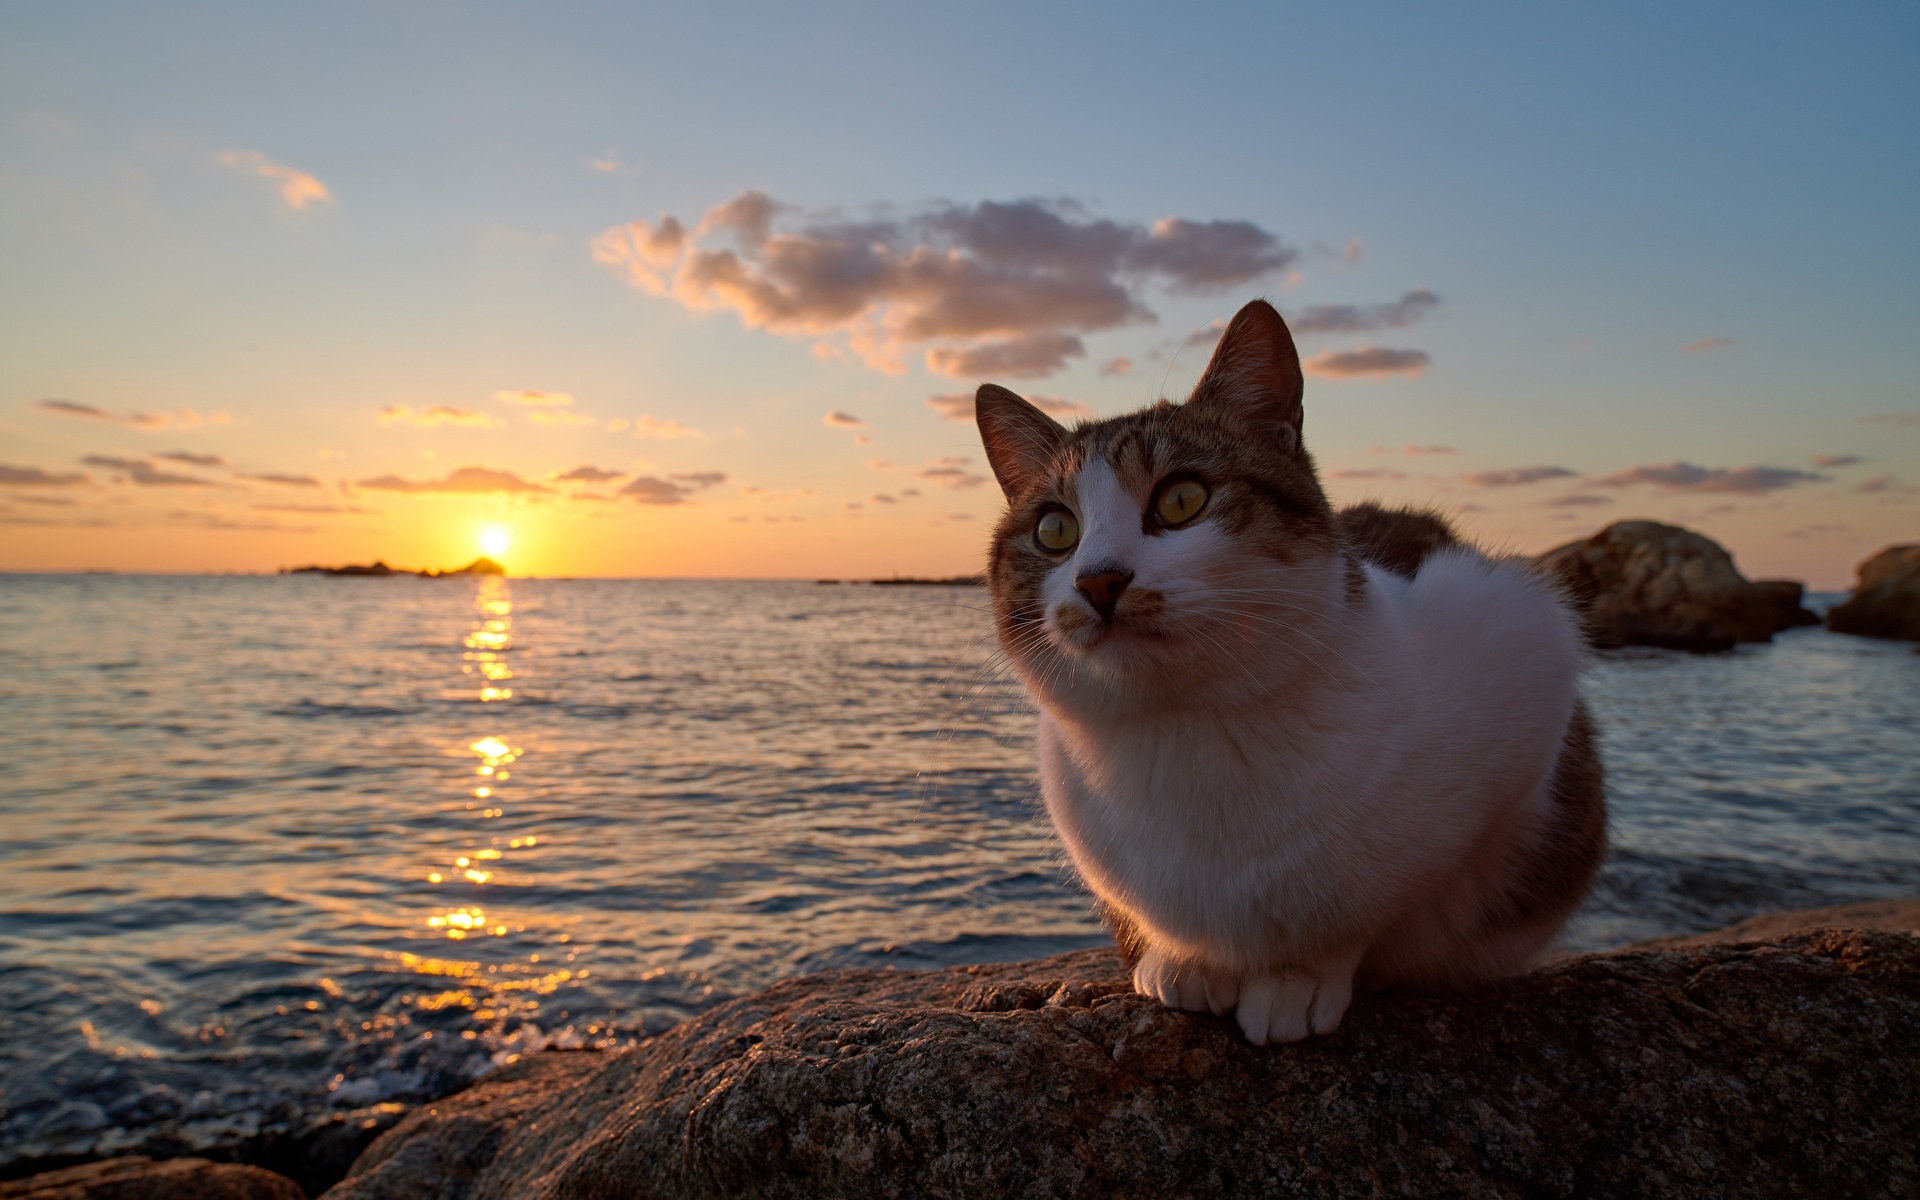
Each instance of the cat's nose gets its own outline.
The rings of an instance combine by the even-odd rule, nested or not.
[[[1079,576],[1075,580],[1075,587],[1087,600],[1090,605],[1107,621],[1112,619],[1118,600],[1133,578],[1133,572],[1117,569],[1109,569]]]

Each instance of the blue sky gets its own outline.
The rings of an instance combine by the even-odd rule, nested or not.
[[[781,205],[775,230],[796,239],[879,220],[911,242],[930,215],[1026,201],[1080,229],[1104,219],[1144,240],[1162,217],[1252,228],[1282,250],[1272,271],[1194,289],[1172,275],[1101,275],[1135,305],[1132,319],[1059,327],[1081,345],[1048,374],[996,380],[1107,415],[1186,388],[1206,356],[1180,340],[1259,294],[1293,315],[1345,304],[1373,313],[1421,288],[1440,299],[1406,322],[1300,338],[1308,358],[1374,348],[1426,356],[1397,374],[1320,375],[1309,382],[1307,434],[1336,496],[1438,504],[1488,542],[1534,551],[1627,516],[1681,521],[1724,541],[1748,572],[1843,586],[1859,558],[1920,531],[1920,363],[1912,282],[1920,261],[1912,198],[1920,193],[1920,11],[1898,6],[1017,7],[525,6],[386,3],[295,7],[15,5],[0,16],[0,461],[23,472],[0,510],[0,567],[247,570],[352,556],[450,563],[488,523],[514,529],[516,569],[601,574],[818,575],[972,570],[996,505],[971,428],[927,406],[986,377],[931,370],[932,341],[892,339],[889,372],[817,311],[804,331],[663,277],[657,296],[593,255],[596,237],[671,213],[690,231],[715,207],[755,190]],[[412,424],[435,407],[471,414],[460,424]],[[699,436],[634,438],[644,419]],[[304,177],[325,191],[296,203],[281,188]],[[527,391],[573,400],[531,406],[496,397]],[[585,464],[614,478],[561,481]],[[1413,444],[1454,454],[1376,453]]]

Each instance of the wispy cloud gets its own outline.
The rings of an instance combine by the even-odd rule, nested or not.
[[[1422,445],[1408,444],[1398,447],[1375,444],[1368,449],[1371,454],[1400,454],[1409,457],[1452,455],[1459,453],[1454,447],[1439,445]]]
[[[1100,365],[1098,369],[1100,375],[1110,377],[1124,376],[1132,372],[1135,364],[1132,359],[1126,356],[1118,356]]]
[[[498,391],[493,395],[496,401],[520,406],[536,408],[551,408],[571,406],[576,400],[571,394],[528,389]]]
[[[965,456],[946,456],[940,458],[927,460],[927,465],[915,473],[919,477],[955,490],[977,487],[987,482],[987,477],[965,469],[971,460]]]
[[[157,468],[148,459],[97,455],[89,455],[82,458],[82,464],[120,472],[123,478],[139,486],[160,487],[219,487],[217,483],[202,478],[165,471]]]
[[[823,423],[831,427],[854,428],[865,428],[866,422],[854,415],[837,410],[827,412],[823,418]]]
[[[1440,297],[1430,290],[1422,288],[1407,292],[1396,301],[1366,305],[1318,305],[1299,310],[1286,318],[1288,326],[1296,335],[1366,333],[1410,326],[1428,315],[1442,304]]]
[[[1404,480],[1406,476],[1404,472],[1383,468],[1342,468],[1328,471],[1325,476],[1330,479],[1400,480]]]
[[[1359,349],[1343,351],[1329,351],[1303,360],[1302,367],[1305,374],[1334,379],[1391,376],[1417,377],[1423,374],[1430,363],[1430,355],[1420,350],[1365,347]]]
[[[263,503],[248,505],[253,510],[267,512],[279,512],[316,515],[337,514],[371,514],[377,511],[358,506],[325,504]]]
[[[1709,468],[1684,462],[1638,466],[1589,481],[1591,487],[1626,487],[1644,484],[1656,486],[1662,491],[1686,493],[1722,493],[1756,495],[1793,486],[1800,483],[1825,481],[1826,476],[1787,468],[1752,466],[1733,468]]]
[[[550,426],[582,426],[598,424],[597,420],[584,414],[556,408],[537,409],[527,414],[529,420],[534,424]]]
[[[1571,477],[1576,472],[1560,466],[1540,465],[1534,466],[1477,472],[1462,476],[1463,481],[1473,486],[1498,488],[1503,487],[1523,486],[1551,479]]]
[[[310,174],[272,161],[257,151],[230,150],[220,154],[219,159],[222,165],[267,179],[278,186],[282,201],[292,210],[299,211],[318,203],[333,203],[333,198],[327,186]]]
[[[687,503],[688,497],[699,491],[726,481],[727,476],[720,472],[694,472],[674,475],[667,479],[650,476],[636,477],[618,491],[617,495],[631,499],[642,505],[665,506]]]
[[[426,428],[445,426],[485,429],[505,426],[505,422],[493,416],[471,409],[446,405],[413,406],[407,405],[391,405],[382,408],[376,415],[376,422],[381,425],[403,424]]]
[[[88,477],[80,473],[66,473],[56,474],[37,467],[15,465],[0,463],[0,486],[15,487],[50,487],[59,488],[81,486],[89,482]]]
[[[623,477],[627,472],[600,468],[588,463],[553,477],[559,482],[600,483]]]
[[[464,466],[437,480],[412,481],[390,474],[359,481],[357,486],[364,489],[419,494],[489,494],[552,493],[554,489],[522,478],[512,472],[476,466]]]
[[[183,409],[168,413],[137,412],[117,414],[91,404],[62,399],[47,399],[36,402],[35,407],[52,414],[81,419],[98,421],[148,431],[197,427],[203,424],[225,425],[229,420],[228,413],[218,412],[204,416],[193,409]]]
[[[926,405],[946,420],[972,422],[975,418],[975,394],[971,392],[938,394],[928,398]],[[1093,415],[1093,409],[1085,403],[1047,396],[1027,396],[1027,400],[1042,411],[1060,421],[1090,419]]]
[[[674,217],[636,221],[604,231],[593,243],[594,257],[638,288],[698,311],[731,310],[749,327],[785,335],[825,339],[875,369],[898,373],[906,353],[921,348],[931,369],[963,377],[987,372],[1042,377],[1086,352],[1080,336],[1154,318],[1144,296],[1151,285],[1177,292],[1203,292],[1238,286],[1287,267],[1298,254],[1249,221],[1195,221],[1172,216],[1147,225],[1093,217],[1075,202],[1030,200],[939,205],[912,215],[854,219],[805,213],[751,190],[710,210],[691,232]]]
[[[1734,347],[1739,344],[1737,339],[1729,337],[1710,337],[1688,343],[1681,347],[1682,352],[1688,354],[1701,354]]]
[[[318,488],[323,486],[320,480],[312,475],[279,473],[252,473],[234,472],[233,477],[239,479],[255,482],[303,488]]]
[[[1857,485],[1854,490],[1862,494],[1916,494],[1920,489],[1903,483],[1893,475],[1880,475],[1864,481]]]
[[[1538,502],[1542,507],[1557,508],[1576,508],[1608,505],[1614,503],[1613,498],[1601,495],[1575,493],[1549,498]]]
[[[152,457],[163,460],[201,467],[217,467],[226,465],[226,460],[217,454],[182,451],[172,452],[156,452]]]
[[[1862,418],[1863,422],[1882,425],[1893,428],[1913,428],[1920,427],[1920,412],[1894,412],[1890,413],[1872,415]]]
[[[1829,455],[1825,454],[1816,454],[1811,456],[1810,460],[1815,466],[1826,469],[1834,469],[1857,465],[1865,461],[1861,456],[1850,454]]]
[[[700,430],[685,426],[676,420],[668,419],[657,419],[650,415],[642,415],[633,422],[632,431],[634,437],[640,439],[674,440],[684,438],[701,438],[705,436]]]

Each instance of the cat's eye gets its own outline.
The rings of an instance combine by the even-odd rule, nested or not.
[[[1078,542],[1079,528],[1077,520],[1072,513],[1062,508],[1051,508],[1041,515],[1035,529],[1035,540],[1044,549],[1057,552],[1070,549]]]
[[[1181,478],[1165,484],[1157,491],[1154,502],[1154,513],[1162,524],[1168,527],[1179,526],[1191,520],[1200,513],[1208,501],[1209,493],[1205,485],[1192,478]]]

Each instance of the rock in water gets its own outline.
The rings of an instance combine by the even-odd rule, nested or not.
[[[1833,928],[1752,942],[1638,949],[1574,958],[1468,993],[1406,992],[1360,996],[1336,1034],[1293,1046],[1250,1047],[1229,1018],[1171,1012],[1132,992],[1118,957],[1101,949],[1032,962],[918,973],[846,971],[795,980],[724,1005],[624,1053],[545,1053],[410,1116],[372,1146],[328,1200],[442,1197],[726,1197],[1707,1196],[1912,1195],[1920,1186],[1920,939],[1894,932]]]
[[[1779,630],[1796,627],[1821,625],[1821,618],[1804,606],[1805,584],[1797,580],[1753,580],[1753,586],[1773,605],[1775,621]]]
[[[111,1159],[44,1173],[0,1185],[0,1200],[306,1200],[306,1193],[291,1180],[257,1167],[190,1158],[156,1161],[141,1155]]]
[[[1614,523],[1590,537],[1551,550],[1535,561],[1585,606],[1591,639],[1602,648],[1643,645],[1698,651],[1725,650],[1740,642],[1765,642],[1787,625],[1778,600],[1740,575],[1727,551],[1711,539],[1690,530],[1649,521],[1627,521]]]
[[[1858,566],[1859,581],[1851,597],[1828,614],[1828,627],[1837,632],[1883,638],[1920,641],[1920,545],[1888,547]]]

